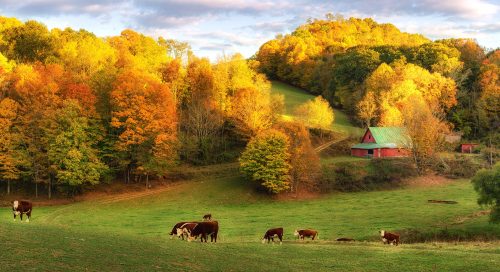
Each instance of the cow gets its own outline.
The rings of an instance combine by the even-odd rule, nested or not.
[[[198,223],[199,222],[189,222],[191,223],[186,223],[184,224],[176,230],[177,234],[178,237],[182,237],[183,241],[184,240],[184,236],[186,237],[186,241],[188,239],[191,233],[194,228]]]
[[[211,221],[212,217],[213,216],[209,213],[210,214],[206,214],[203,216],[203,220],[206,221]]]
[[[205,221],[201,222],[198,222],[191,232],[189,237],[188,240],[189,241],[195,240],[197,236],[198,236],[202,237],[200,239],[202,243],[204,239],[206,243],[207,241],[207,237],[209,234],[211,238],[211,242],[215,242],[216,244],[219,228],[218,221]]]
[[[399,234],[390,233],[385,231],[386,230],[380,230],[379,232],[381,237],[384,244],[393,244],[393,242],[396,246],[398,245],[400,241],[400,237]]]
[[[29,221],[31,217],[31,213],[33,208],[32,202],[31,201],[23,200],[16,200],[12,202],[12,209],[13,213],[14,221],[16,221],[16,216],[19,215],[21,220],[22,222],[23,214],[27,214],[27,218],[26,222],[30,222]]]
[[[262,240],[262,243],[265,243],[266,238],[269,244],[271,240],[272,240],[274,244],[274,236],[278,236],[279,240],[280,240],[280,244],[282,244],[283,236],[283,228],[281,227],[279,228],[275,228],[267,230]]]
[[[296,237],[302,240],[303,240],[307,237],[311,237],[313,241],[317,236],[318,238],[318,231],[310,229],[306,229],[304,230],[295,230],[294,232],[294,236],[298,236]]]
[[[172,237],[169,239],[173,239],[174,235],[177,235],[177,229],[184,225],[184,224],[189,223],[191,222],[179,222],[177,223],[176,223],[169,234]],[[183,239],[184,239],[183,235],[182,238]]]

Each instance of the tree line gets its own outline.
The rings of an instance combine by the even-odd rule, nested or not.
[[[254,61],[248,61],[240,55],[222,56],[215,62],[195,56],[187,43],[161,37],[155,39],[127,29],[118,36],[100,38],[85,30],[61,29],[50,29],[36,21],[22,22],[14,18],[0,17],[0,179],[11,193],[12,184],[20,183],[33,189],[37,197],[41,188],[51,196],[53,189],[71,195],[100,182],[120,179],[127,183],[144,182],[147,187],[150,180],[160,178],[178,163],[205,164],[234,161],[251,139],[279,131],[286,137],[287,163],[296,167],[287,171],[288,188],[297,187],[299,180],[308,180],[306,171],[299,170],[311,163],[319,163],[310,143],[308,131],[302,123],[282,122],[281,117],[284,111],[284,97],[270,94],[271,85],[264,74],[256,72]],[[304,115],[311,116],[310,105],[303,108]],[[302,154],[314,158],[304,164]],[[267,182],[259,179],[258,185]]]

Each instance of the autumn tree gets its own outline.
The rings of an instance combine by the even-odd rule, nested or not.
[[[242,154],[239,160],[240,164],[240,171],[250,180],[257,183],[271,193],[276,194],[290,189],[290,171],[291,167],[290,162],[289,145],[289,138],[283,133],[276,130],[268,130],[260,133],[250,140],[245,150]]]
[[[19,155],[16,149],[16,145],[19,144],[17,139],[18,137],[17,133],[13,130],[14,125],[14,121],[17,117],[18,105],[14,100],[7,98],[0,100],[0,181],[7,181],[7,194],[10,194],[11,188],[11,181],[19,179],[20,173],[18,168],[19,162]]]
[[[26,151],[28,160],[25,175],[30,176],[35,185],[36,196],[38,193],[38,184],[43,183],[47,184],[49,197],[51,197],[51,191],[52,185],[49,176],[49,162],[47,154],[49,147],[49,132],[53,130],[55,124],[54,121],[57,109],[61,106],[60,87],[59,79],[63,78],[64,71],[60,65],[43,65],[39,64],[34,66],[24,65],[18,65],[13,72],[13,92],[12,97],[16,97],[16,101],[20,104],[19,109],[19,128],[21,140],[21,144]]]
[[[173,97],[167,86],[149,74],[135,70],[126,70],[119,75],[111,93],[112,117],[111,125],[115,128],[118,136],[117,148],[123,155],[123,164],[126,168],[126,181],[129,182],[131,172],[135,171],[144,176],[148,179],[151,174],[160,173],[168,166],[176,161],[177,147],[177,133],[176,126],[177,122],[176,107]]]
[[[298,106],[295,110],[295,114],[298,120],[304,123],[306,127],[321,130],[329,130],[334,120],[334,113],[328,102],[320,96],[318,96],[312,100],[310,100],[303,104]]]
[[[320,179],[321,179],[321,168],[319,156],[312,146],[310,138],[309,132],[303,124],[299,122],[283,122],[278,124],[277,128],[288,136],[289,142],[289,147],[288,152],[290,155],[290,163],[291,167],[290,174],[290,190],[293,192],[297,192],[302,189],[309,190],[316,190]]]
[[[234,96],[231,111],[231,117],[239,134],[245,137],[249,138],[257,134],[266,130],[271,127],[273,118],[273,113],[271,110],[271,97],[269,91],[261,91],[255,88],[240,89]]]
[[[444,144],[444,134],[450,131],[446,123],[440,115],[439,111],[429,106],[419,94],[413,94],[404,102],[404,111],[402,111],[403,123],[407,133],[408,141],[405,145],[410,150],[416,166],[419,173],[423,173],[423,171],[431,166],[439,152],[443,150]]]

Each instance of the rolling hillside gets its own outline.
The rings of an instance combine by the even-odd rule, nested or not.
[[[279,81],[272,81],[272,93],[279,94],[283,94],[285,98],[285,104],[286,116],[289,118],[293,118],[293,109],[300,105],[304,103],[309,100],[314,99],[315,96],[308,93],[306,91]],[[346,135],[359,136],[365,131],[360,128],[353,125],[345,113],[335,108],[334,110],[335,119],[331,129],[336,132],[341,133]]]

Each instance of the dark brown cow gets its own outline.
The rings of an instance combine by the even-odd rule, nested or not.
[[[16,216],[19,215],[22,222],[23,214],[27,214],[27,218],[26,222],[29,222],[30,219],[33,206],[31,201],[23,200],[17,201],[19,200],[16,200],[12,202],[12,207],[14,219],[15,222],[16,220]]]
[[[210,214],[206,214],[203,216],[203,220],[207,221],[211,221],[212,217],[213,216],[209,213]]]
[[[380,230],[379,232],[381,236],[382,240],[384,244],[390,244],[394,243],[397,246],[399,244],[400,240],[400,235],[398,234],[391,233],[387,232],[384,230]]]
[[[198,223],[193,229],[188,240],[189,241],[195,240],[197,236],[198,236],[202,237],[200,239],[202,243],[204,239],[206,243],[207,241],[207,237],[209,234],[211,238],[211,242],[216,242],[219,229],[218,221],[205,221],[201,222],[198,222]]]
[[[262,240],[262,243],[265,243],[266,238],[269,244],[271,240],[272,241],[274,242],[274,236],[278,236],[279,240],[280,240],[280,244],[282,244],[283,236],[283,228],[282,227],[278,228],[275,228],[267,230]]]
[[[170,240],[171,239],[175,236],[173,235],[177,235],[177,229],[184,225],[184,224],[189,223],[191,222],[178,222],[180,223],[176,223],[169,234],[171,236]],[[181,238],[184,239],[184,237]]]
[[[310,229],[306,229],[304,230],[295,230],[294,235],[298,237],[299,239],[303,240],[307,237],[311,237],[313,241],[317,236],[318,238],[318,231]]]
[[[194,228],[198,223],[199,222],[192,222],[190,223],[186,223],[181,226],[182,227],[177,228],[177,236],[182,238],[184,241],[184,236],[188,239]],[[196,237],[195,238],[196,240]]]

